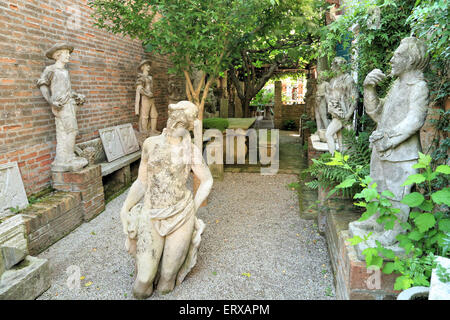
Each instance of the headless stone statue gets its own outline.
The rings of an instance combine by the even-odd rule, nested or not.
[[[210,192],[213,181],[210,171],[203,159],[201,151],[192,143],[189,130],[193,130],[198,113],[198,107],[186,100],[169,106],[169,116],[166,128],[161,135],[148,138],[144,143],[138,178],[131,188],[121,211],[121,217],[124,232],[127,236],[126,247],[130,254],[136,258],[136,277],[133,289],[136,298],[146,298],[151,296],[155,287],[161,293],[171,292],[176,284],[180,284],[196,263],[197,253],[205,224],[195,216],[198,209]],[[186,185],[191,169],[200,182],[195,198]],[[143,203],[138,202],[143,198]]]
[[[342,67],[347,61],[341,57],[336,57],[332,64],[332,69],[337,75],[331,79],[326,89],[326,102],[328,107],[328,111],[332,116],[332,122],[327,126],[326,137],[330,154],[334,154],[336,146],[334,135],[337,134],[340,149],[342,152],[343,144],[342,133],[341,131],[344,126],[347,125],[354,112],[357,105],[358,92],[355,82],[349,73],[343,73]]]
[[[75,171],[79,170],[86,166],[88,162],[85,158],[77,157],[74,152],[76,136],[78,132],[78,128],[76,116],[77,106],[84,104],[85,100],[84,96],[75,92],[71,89],[71,82],[68,70],[65,67],[70,59],[70,55],[74,49],[71,45],[64,43],[58,43],[46,52],[46,56],[50,59],[56,60],[56,63],[45,68],[37,84],[47,102],[51,105],[53,113],[55,117],[57,145],[56,146],[56,156],[54,162],[52,163],[51,170],[56,172]]]
[[[149,73],[151,69],[151,60],[145,60],[140,63],[138,70],[141,72],[138,76],[136,84],[136,92],[135,111],[136,115],[139,115],[139,129],[140,133],[149,133],[153,135],[160,134],[160,132],[156,130],[158,114],[156,109],[154,96],[153,89],[153,78]]]
[[[417,162],[418,154],[421,149],[419,135],[420,129],[425,122],[429,100],[429,92],[423,75],[423,71],[427,64],[426,47],[421,41],[413,37],[409,37],[402,40],[391,61],[392,71],[391,75],[397,78],[385,99],[378,99],[375,86],[386,77],[380,70],[376,69],[368,74],[364,83],[364,101],[366,112],[377,124],[377,129],[372,133],[370,140],[373,147],[370,168],[370,176],[377,185],[377,191],[390,190],[395,196],[390,199],[394,208],[400,208],[400,213],[396,215],[402,223],[408,219],[410,208],[400,202],[403,197],[411,192],[411,186],[402,186],[409,175],[415,174],[416,170],[412,166]],[[377,222],[380,213],[376,213],[367,220],[360,222],[356,221],[349,224],[349,231],[352,236],[357,235],[362,237],[370,232],[374,232],[368,241],[369,245],[362,243],[358,245],[357,250],[360,260],[364,258],[361,253],[367,246],[376,247],[375,240],[401,255],[402,250],[398,247],[396,236],[404,231],[397,220],[393,230],[384,230],[384,226]]]

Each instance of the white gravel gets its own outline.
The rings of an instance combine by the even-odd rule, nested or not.
[[[198,215],[206,224],[196,266],[181,285],[171,293],[163,296],[156,293],[149,299],[225,299],[334,299],[335,291],[325,239],[319,235],[314,221],[300,219],[297,194],[287,188],[287,184],[298,180],[295,175],[262,176],[258,174],[240,173],[225,173],[224,182],[216,181],[210,194],[208,207],[199,209]],[[50,260],[52,271],[52,287],[38,299],[133,299],[132,293],[134,262],[124,248],[125,235],[122,234],[119,216],[119,210],[126,196],[126,192],[107,205],[106,210],[96,218],[86,223],[39,255]],[[69,274],[65,272],[71,265],[80,270],[80,286],[69,290],[67,283]]]

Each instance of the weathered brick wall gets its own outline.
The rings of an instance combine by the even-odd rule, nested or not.
[[[18,162],[28,196],[50,185],[50,165],[55,155],[56,138],[54,118],[50,108],[36,86],[36,81],[45,67],[54,62],[45,57],[45,51],[57,42],[68,41],[76,47],[68,67],[71,76],[73,89],[86,96],[87,103],[80,107],[77,115],[79,127],[78,143],[98,137],[98,129],[131,122],[137,128],[137,118],[134,114],[135,83],[138,63],[145,58],[150,58],[154,61],[153,72],[156,103],[159,114],[158,129],[162,130],[167,119],[167,59],[160,57],[149,57],[143,51],[140,41],[114,35],[93,26],[92,10],[88,7],[86,0],[0,0],[0,164],[14,161]]]
[[[305,105],[303,104],[294,104],[292,105],[283,105],[281,109],[282,111],[282,124],[286,121],[290,120],[294,120],[296,122],[297,128],[298,128],[301,115],[305,112]]]

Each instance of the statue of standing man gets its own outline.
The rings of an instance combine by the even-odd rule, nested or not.
[[[153,77],[149,74],[151,69],[151,60],[144,60],[139,65],[138,69],[141,73],[138,74],[136,85],[136,92],[135,111],[136,115],[139,115],[139,129],[140,133],[149,133],[152,135],[157,135],[161,133],[156,130],[158,114],[156,108],[153,89]]]
[[[331,79],[326,91],[326,102],[328,106],[328,111],[332,116],[332,122],[327,126],[326,137],[329,151],[333,156],[337,145],[333,136],[337,134],[340,149],[343,149],[342,129],[348,122],[352,116],[357,105],[358,92],[357,87],[351,75],[343,72],[342,67],[346,64],[346,60],[341,57],[336,57],[333,61],[332,66],[332,70],[336,73],[335,77]]]
[[[390,62],[392,67],[391,75],[398,77],[389,91],[385,99],[379,99],[376,92],[376,85],[386,77],[381,70],[375,69],[368,74],[364,82],[364,103],[367,113],[377,124],[377,129],[372,133],[370,140],[373,147],[370,168],[370,176],[377,185],[378,192],[388,190],[392,192],[391,202],[393,207],[401,210],[397,215],[399,219],[392,230],[385,230],[382,224],[378,223],[379,213],[373,215],[365,221],[357,221],[350,223],[349,230],[352,235],[364,236],[370,232],[374,233],[369,239],[369,247],[376,247],[375,240],[387,247],[395,245],[397,241],[396,236],[403,232],[399,222],[405,222],[408,218],[410,210],[408,206],[401,203],[402,198],[411,192],[411,186],[402,186],[408,176],[417,173],[413,166],[417,162],[418,154],[421,149],[419,135],[420,129],[425,122],[429,100],[429,93],[423,72],[428,62],[426,55],[427,48],[423,42],[414,37],[409,37],[402,40],[395,52]],[[357,248],[360,259],[364,258],[361,253],[367,245],[361,243]]]
[[[74,152],[75,148],[76,135],[78,134],[78,128],[76,116],[77,106],[84,104],[85,100],[84,96],[75,92],[71,89],[71,82],[68,70],[65,67],[70,60],[70,56],[74,49],[74,47],[66,43],[58,43],[51,48],[46,52],[46,56],[50,59],[56,60],[56,63],[45,68],[37,84],[46,101],[50,104],[53,113],[55,117],[57,146],[56,144],[56,156],[51,170],[57,172],[76,171],[81,169],[89,163],[85,158],[77,157]]]

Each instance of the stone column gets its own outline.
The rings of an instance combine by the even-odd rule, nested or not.
[[[281,129],[282,127],[282,104],[283,106],[282,99],[282,82],[280,81],[275,81],[275,95],[274,116],[274,125],[276,129]]]

